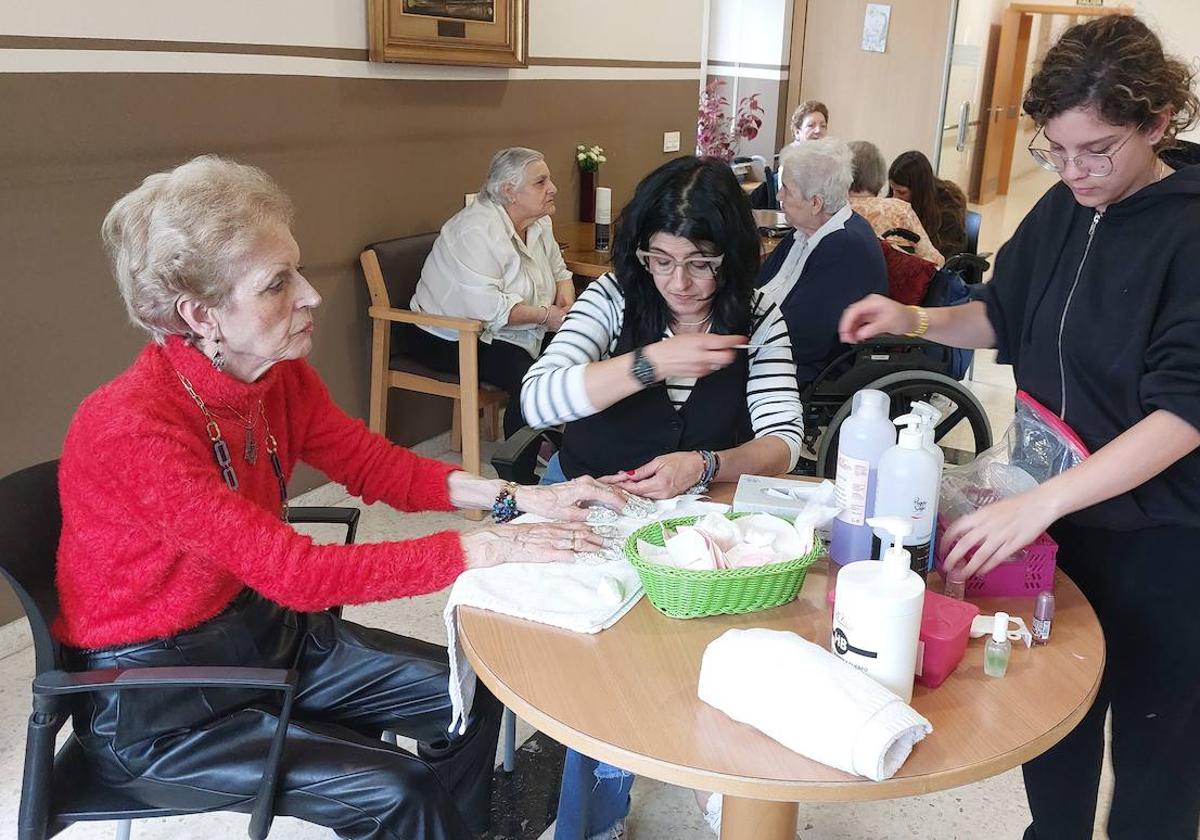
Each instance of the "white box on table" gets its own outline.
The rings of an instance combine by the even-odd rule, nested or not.
[[[746,512],[769,513],[793,517],[801,510],[809,498],[821,487],[821,483],[754,475],[741,475],[732,503],[733,512]]]

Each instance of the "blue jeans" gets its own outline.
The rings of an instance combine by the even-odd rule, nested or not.
[[[627,816],[630,806],[630,793],[635,777],[632,773],[588,757],[568,747],[563,770],[555,829],[555,840],[588,840],[605,837],[616,824]],[[566,480],[556,452],[549,461],[540,482],[544,485],[560,483]]]

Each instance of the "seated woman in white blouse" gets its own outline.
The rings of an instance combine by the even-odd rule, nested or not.
[[[516,146],[496,153],[476,200],[445,222],[428,258],[410,305],[413,310],[431,314],[477,319],[484,323],[479,350],[480,379],[509,393],[510,399],[503,426],[506,438],[525,424],[518,404],[522,378],[541,350],[546,331],[556,331],[575,298],[571,272],[567,269],[553,234],[550,217],[555,211],[556,188],[541,152]],[[407,330],[408,353],[438,371],[458,372],[457,332],[441,328],[410,326]]]

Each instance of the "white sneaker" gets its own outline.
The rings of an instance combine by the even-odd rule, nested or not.
[[[722,805],[723,799],[721,793],[713,793],[709,798],[705,806],[704,813],[705,820],[711,829],[719,836],[721,832],[721,825]]]

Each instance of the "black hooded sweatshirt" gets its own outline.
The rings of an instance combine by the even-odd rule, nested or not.
[[[1185,144],[1161,155],[1177,171],[1101,212],[1077,204],[1066,184],[1058,183],[1045,194],[997,255],[994,278],[981,292],[997,339],[998,361],[1013,364],[1016,383],[1072,426],[1093,453],[1158,409],[1169,411],[1200,430],[1200,146]],[[1125,531],[1161,525],[1200,527],[1200,453],[1198,449],[1134,490],[1066,517],[1076,524]]]

